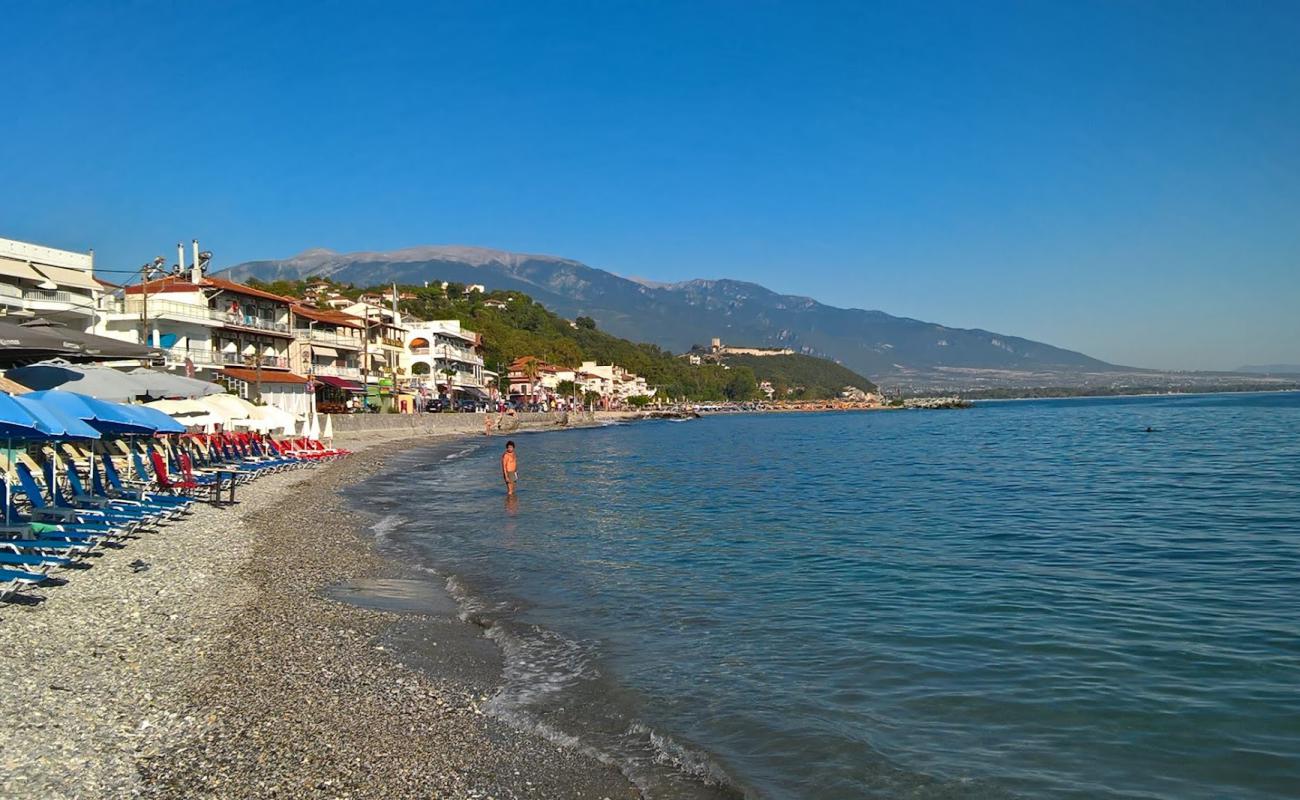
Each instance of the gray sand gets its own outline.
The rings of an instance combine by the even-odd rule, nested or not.
[[[69,584],[35,591],[42,603],[0,606],[0,770],[3,797],[330,798],[634,798],[638,794],[614,768],[511,728],[479,710],[499,680],[500,656],[479,630],[450,616],[445,596],[403,581],[411,577],[376,557],[336,491],[377,468],[385,454],[374,449],[318,469],[271,476],[241,489],[240,506],[225,509],[201,508],[191,517],[98,557],[90,569],[65,573]],[[399,663],[394,652],[421,653],[417,663]],[[139,558],[151,567],[136,574],[128,565]]]

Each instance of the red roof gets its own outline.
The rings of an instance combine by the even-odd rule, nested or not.
[[[209,286],[231,292],[292,304],[296,301],[292,298],[282,296],[241,284],[214,277],[205,277],[200,285]]]
[[[361,318],[332,309],[324,310],[299,304],[293,306],[292,311],[296,315],[315,320],[359,329],[363,327]]]
[[[199,291],[201,287],[177,276],[169,276],[161,279],[149,281],[147,285],[149,295],[165,292],[192,292]],[[133,284],[125,287],[125,294],[144,294],[145,284]]]
[[[308,384],[308,378],[290,372],[286,372],[273,369],[262,369],[260,373],[260,379],[262,383]],[[224,376],[255,384],[259,379],[257,370],[252,368],[232,367],[226,367],[221,371]]]
[[[205,276],[197,285],[183,276],[172,275],[156,280],[149,281],[147,285],[149,294],[164,292],[198,291],[204,288],[214,288],[233,293],[291,304],[296,302],[293,298],[289,298],[241,284],[219,278]],[[134,284],[124,289],[127,294],[143,294],[144,284]]]

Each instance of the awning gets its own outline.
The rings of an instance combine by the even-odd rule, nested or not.
[[[255,383],[259,380],[263,383],[304,384],[308,382],[307,378],[290,372],[286,372],[269,369],[261,369],[259,378],[258,371],[252,368],[246,368],[226,367],[221,371],[223,375],[250,383]]]
[[[465,386],[463,387],[458,387],[458,391],[469,394],[481,400],[489,400],[490,396],[481,388],[476,386]]]
[[[46,276],[58,285],[98,291],[101,287],[95,283],[90,272],[67,268],[37,264],[33,266],[36,271]]]
[[[0,258],[0,275],[11,277],[26,279],[38,283],[44,281],[44,278],[31,267],[27,262],[4,258]]]
[[[320,383],[337,389],[354,393],[364,393],[365,389],[360,383],[339,377],[331,376],[318,376],[314,379]]]
[[[338,351],[331,347],[314,344],[310,346],[313,357],[318,356],[326,356],[334,358],[338,357]]]

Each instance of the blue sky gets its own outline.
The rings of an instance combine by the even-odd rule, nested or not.
[[[346,250],[457,243],[562,255],[623,274],[663,280],[730,276],[830,302],[1035,338],[1122,363],[1171,368],[1230,368],[1243,363],[1300,362],[1300,6],[1290,2],[770,3],[383,3],[52,3],[0,1],[6,32],[0,62],[6,109],[0,161],[0,236],[96,252],[104,267],[132,267],[197,235],[222,263],[287,256],[315,245]]]

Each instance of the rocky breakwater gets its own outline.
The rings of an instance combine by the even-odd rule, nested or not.
[[[972,407],[972,402],[952,395],[951,397],[910,398],[903,401],[903,408],[912,409],[962,409]]]

